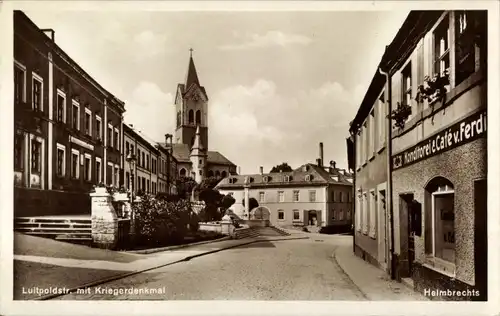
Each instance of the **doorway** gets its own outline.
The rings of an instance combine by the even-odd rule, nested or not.
[[[400,259],[401,264],[403,264],[402,268],[400,272],[400,277],[412,277],[413,269],[413,265],[415,258],[415,230],[414,228],[416,225],[412,210],[412,205],[414,200],[414,196],[412,193],[400,194],[400,203],[399,203],[401,226],[401,253],[402,257]],[[406,267],[404,264],[405,260],[407,262]]]
[[[317,226],[317,212],[314,210],[309,210],[308,213],[308,224],[311,226]]]

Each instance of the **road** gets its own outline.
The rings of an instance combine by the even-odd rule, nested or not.
[[[332,236],[310,238],[309,240],[269,241],[261,242],[195,258],[191,260],[111,282],[89,290],[85,293],[74,293],[57,298],[63,300],[208,300],[365,300],[364,296],[336,262],[333,256],[336,247],[352,243],[352,239]],[[110,293],[118,289],[136,289],[137,293]]]

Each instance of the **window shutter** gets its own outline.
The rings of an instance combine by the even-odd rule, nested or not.
[[[397,103],[401,103],[401,77],[401,73],[402,72],[398,71],[391,77],[392,83],[392,93],[391,108],[391,112],[387,113],[389,116],[393,110],[397,108]],[[394,123],[391,119],[391,128],[395,129],[394,128]]]

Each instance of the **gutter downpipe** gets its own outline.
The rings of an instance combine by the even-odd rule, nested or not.
[[[391,99],[392,91],[392,87],[389,73],[383,71],[381,67],[379,67],[379,73],[386,77],[387,89],[387,108],[389,109],[387,118],[388,120],[386,127],[388,129],[387,146],[387,155],[388,189],[388,196],[389,200],[387,204],[389,205],[389,213],[390,235],[390,271],[391,279],[394,280],[396,279],[396,274],[394,246],[394,221],[393,216],[394,212],[392,194],[393,196],[392,175],[393,167],[391,162],[392,154],[392,127],[391,120],[389,116],[391,112],[392,108]],[[386,52],[388,48],[386,45]]]

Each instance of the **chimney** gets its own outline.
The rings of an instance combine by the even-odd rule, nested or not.
[[[323,159],[324,161],[323,152],[323,144],[321,141],[319,144],[319,162],[318,166],[322,167],[323,165]]]
[[[47,33],[50,33],[50,37],[53,43],[54,41],[55,43],[55,31],[52,29],[41,29],[41,31],[45,33],[47,36]]]
[[[336,163],[334,160],[332,165],[335,170],[336,168]]]
[[[316,161],[318,166],[321,167],[321,160],[319,157]]]
[[[263,172],[263,166],[260,166],[260,173],[262,176]]]
[[[241,174],[241,166],[238,166],[238,174]]]

